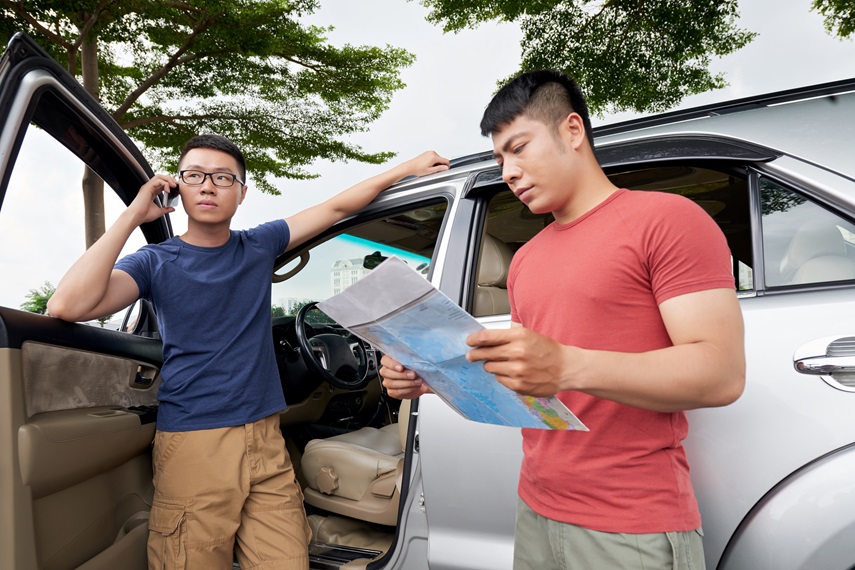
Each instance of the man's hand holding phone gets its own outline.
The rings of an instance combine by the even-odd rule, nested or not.
[[[131,212],[137,225],[154,220],[168,213],[175,211],[173,204],[177,203],[178,193],[178,183],[176,179],[168,175],[162,174],[157,174],[140,188],[137,196],[128,208]]]

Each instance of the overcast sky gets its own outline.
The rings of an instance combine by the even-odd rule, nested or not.
[[[481,137],[478,126],[484,109],[501,78],[511,75],[519,66],[521,32],[516,24],[488,25],[457,34],[446,34],[423,18],[427,12],[417,1],[373,0],[355,3],[349,0],[323,0],[323,8],[311,21],[336,26],[330,38],[336,43],[395,45],[416,54],[416,62],[402,73],[407,87],[395,95],[390,108],[367,132],[351,138],[369,151],[392,150],[403,160],[429,148],[451,158],[490,149],[489,140]],[[855,42],[831,38],[824,30],[821,17],[809,10],[811,0],[740,0],[742,25],[761,35],[741,52],[715,62],[714,69],[725,73],[731,87],[686,99],[681,108],[855,76]],[[282,197],[249,196],[235,220],[235,227],[254,225],[277,211],[292,212],[327,197],[357,181],[380,171],[378,166],[353,163],[319,164],[315,168],[323,177],[311,182],[281,181]],[[627,114],[594,120],[594,125],[633,117]]]
[[[322,9],[310,18],[311,23],[336,26],[329,36],[333,43],[390,45],[407,49],[416,55],[416,62],[401,74],[407,87],[395,94],[390,109],[365,132],[351,138],[368,152],[391,151],[399,154],[393,161],[406,159],[429,148],[451,158],[490,149],[489,141],[480,136],[477,124],[498,80],[514,72],[519,62],[521,33],[516,25],[484,25],[474,30],[448,35],[424,20],[426,10],[415,0],[322,0]],[[714,62],[713,70],[724,72],[730,87],[686,99],[681,108],[823,82],[855,77],[855,42],[839,40],[825,33],[821,17],[810,11],[810,0],[740,0],[741,24],[760,36],[738,53]],[[33,193],[12,198],[13,186],[0,215],[0,305],[18,308],[27,291],[48,280],[55,285],[73,259],[82,252],[82,207],[79,190],[79,173],[66,175],[64,182],[48,183],[54,170],[59,171],[61,159],[42,149],[42,141],[33,140],[37,164],[44,165],[44,156],[50,156],[50,169],[36,167],[37,180],[18,181],[19,185],[61,186],[66,195],[49,201]],[[281,196],[266,196],[252,188],[234,220],[233,228],[246,228],[274,218],[288,216],[386,168],[374,165],[318,162],[312,169],[322,177],[311,181],[278,181]],[[182,209],[172,217],[177,234],[187,227]],[[40,243],[39,253],[23,251],[21,246],[31,239]],[[625,115],[594,120],[594,125],[632,117]],[[108,222],[118,213],[118,204],[108,207]]]

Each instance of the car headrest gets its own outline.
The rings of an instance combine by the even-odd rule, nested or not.
[[[780,268],[781,274],[785,281],[789,281],[803,264],[809,260],[817,257],[831,255],[842,256],[846,255],[845,245],[841,234],[836,225],[825,221],[819,221],[806,224],[798,228],[790,242],[786,253],[781,261]]]
[[[513,253],[507,244],[489,234],[484,234],[481,249],[481,255],[478,269],[477,284],[480,286],[491,286],[495,287],[506,288],[509,267],[513,256]]]

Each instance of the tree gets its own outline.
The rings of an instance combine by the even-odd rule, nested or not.
[[[812,9],[818,11],[824,18],[824,23],[827,31],[842,38],[848,38],[855,34],[855,0],[814,0],[812,4]]]
[[[521,71],[550,67],[561,69],[576,78],[585,91],[591,112],[598,115],[621,111],[660,111],[674,106],[686,96],[726,86],[723,74],[712,75],[708,69],[712,58],[727,55],[745,46],[757,35],[736,26],[738,0],[422,0],[422,4],[430,9],[428,20],[442,25],[445,31],[458,31],[489,20],[518,21],[523,32]]]
[[[286,315],[284,307],[277,305],[273,304],[271,308],[271,314],[272,318],[284,317]]]
[[[307,311],[305,322],[312,324],[325,324],[334,323],[335,321],[328,316],[322,311],[316,307]],[[315,301],[307,301],[303,302],[299,302],[294,304],[289,314],[290,315],[296,316],[302,307]]]
[[[20,305],[20,309],[30,312],[40,314],[47,314],[47,302],[55,292],[55,287],[49,281],[45,281],[40,289],[32,289],[25,295],[26,301]]]
[[[110,315],[106,315],[98,318],[96,319],[100,325],[102,329],[108,321],[115,315],[111,314]]]
[[[133,138],[156,168],[175,169],[178,151],[185,140],[198,133],[213,132],[225,135],[243,148],[255,185],[265,192],[278,194],[271,180],[274,176],[303,179],[315,177],[305,167],[317,159],[346,160],[380,163],[393,156],[387,152],[369,153],[339,137],[364,130],[387,108],[393,93],[404,86],[399,71],[413,62],[411,53],[392,47],[351,46],[333,47],[324,36],[331,28],[304,25],[300,18],[317,10],[319,0],[78,0],[69,3],[50,0],[0,0],[0,41],[6,42],[16,30],[25,30],[70,71]],[[103,181],[87,169],[83,179],[87,248],[104,232]]]

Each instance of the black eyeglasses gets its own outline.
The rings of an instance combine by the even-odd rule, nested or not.
[[[217,172],[209,173],[196,170],[184,170],[179,172],[179,176],[180,180],[189,185],[199,185],[203,184],[206,177],[210,177],[213,184],[219,187],[231,187],[236,180],[242,185],[245,183],[235,175],[227,172]]]

